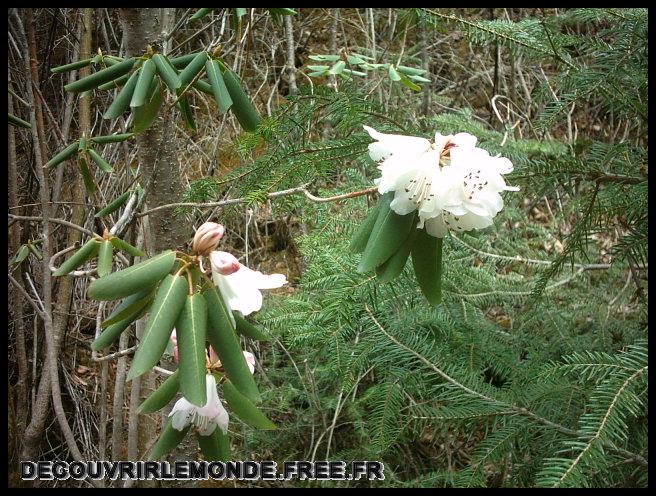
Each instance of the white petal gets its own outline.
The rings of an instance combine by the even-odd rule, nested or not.
[[[242,269],[228,276],[223,276],[214,274],[213,279],[223,296],[228,306],[233,310],[239,311],[244,315],[248,315],[253,312],[260,310],[262,303],[262,295],[258,288],[252,285],[248,279],[239,278],[239,274],[246,272]]]
[[[451,141],[458,147],[465,148],[474,148],[477,142],[477,137],[465,132],[461,132],[454,135]]]
[[[376,144],[372,143],[369,147],[370,155],[372,159],[377,161],[390,155],[400,153],[418,154],[426,150],[430,147],[430,143],[427,139],[418,137],[392,134],[381,133],[368,126],[363,126],[372,138],[378,141]],[[373,148],[371,145],[376,145]]]
[[[448,232],[448,230],[442,215],[426,220],[425,224],[426,232],[430,235],[436,237],[441,238],[445,237]]]
[[[394,199],[390,204],[390,208],[399,215],[405,215],[413,211],[417,208],[416,204],[408,199],[406,192],[397,192]]]
[[[223,432],[225,435],[227,432],[229,421],[229,415],[221,403],[221,407],[219,413],[215,416],[213,420],[213,424],[218,426]]]

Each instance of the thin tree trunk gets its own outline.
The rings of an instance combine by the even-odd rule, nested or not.
[[[285,33],[287,49],[287,68],[288,74],[289,94],[294,95],[298,93],[298,89],[296,81],[295,51],[295,46],[294,37],[292,16],[284,16]]]

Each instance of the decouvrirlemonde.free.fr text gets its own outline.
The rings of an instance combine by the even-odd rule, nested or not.
[[[97,480],[109,479],[162,480],[202,480],[211,479],[222,480],[226,479],[247,480],[361,480],[384,480],[384,464],[379,461],[314,461],[286,461],[279,465],[276,461],[231,461],[227,462],[215,461],[178,461],[170,463],[166,461],[76,461],[72,462],[60,461],[45,461],[39,462],[21,461],[21,476],[23,480],[83,480],[87,478]]]

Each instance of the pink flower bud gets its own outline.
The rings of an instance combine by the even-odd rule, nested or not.
[[[170,339],[173,345],[173,357],[174,363],[178,363],[179,359],[178,352],[176,329],[174,328],[170,337]]]
[[[209,350],[209,361],[211,365],[215,364],[220,363],[218,356],[212,347],[210,345]]]
[[[222,275],[226,276],[232,274],[240,269],[241,265],[235,257],[228,252],[214,251],[210,254],[210,258],[212,266],[212,270]]]
[[[217,247],[220,240],[224,233],[224,227],[220,224],[212,222],[204,222],[196,231],[193,242],[192,248],[195,253],[201,255],[208,255]]]

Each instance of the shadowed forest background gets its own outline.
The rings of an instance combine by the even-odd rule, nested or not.
[[[62,278],[51,274],[74,248],[109,229],[149,255],[188,246],[197,227],[208,219],[226,226],[220,245],[256,271],[286,274],[289,284],[265,294],[264,306],[253,318],[269,339],[240,341],[256,358],[255,380],[263,397],[259,407],[278,428],[259,431],[230,416],[229,436],[234,460],[379,460],[385,463],[385,481],[175,482],[184,486],[609,487],[648,486],[647,357],[648,238],[647,9],[85,9],[8,9],[8,469],[10,486],[90,486],[89,481],[20,481],[20,460],[139,460],[153,446],[168,412],[139,415],[138,406],[167,377],[156,369],[130,382],[125,379],[145,319],[136,320],[110,348],[92,352],[90,346],[115,304],[87,298],[95,261]],[[515,168],[506,180],[521,191],[504,195],[505,208],[487,229],[454,234],[444,239],[443,302],[433,307],[423,298],[410,267],[389,284],[356,271],[360,257],[349,250],[350,239],[376,200],[376,193],[362,194],[380,174],[366,151],[371,140],[363,124],[384,132],[433,138],[435,134],[472,133],[484,150],[510,158]],[[189,62],[182,57],[205,50],[217,55],[236,76],[261,119],[253,126],[238,105],[227,112],[219,106],[206,79],[177,98],[162,85],[162,101],[143,113],[106,115],[126,80],[77,93],[63,88],[121,58],[155,52],[166,55],[177,72]],[[56,154],[78,140],[129,132],[135,134],[121,142],[93,143],[100,157],[83,166],[73,158],[45,168]],[[202,459],[196,443],[183,441],[167,460]],[[133,255],[119,254],[112,259],[115,271],[135,263]],[[96,214],[123,194],[126,202],[106,216]],[[169,350],[158,366],[166,371],[176,368]],[[62,70],[51,69],[95,57],[95,62]]]

